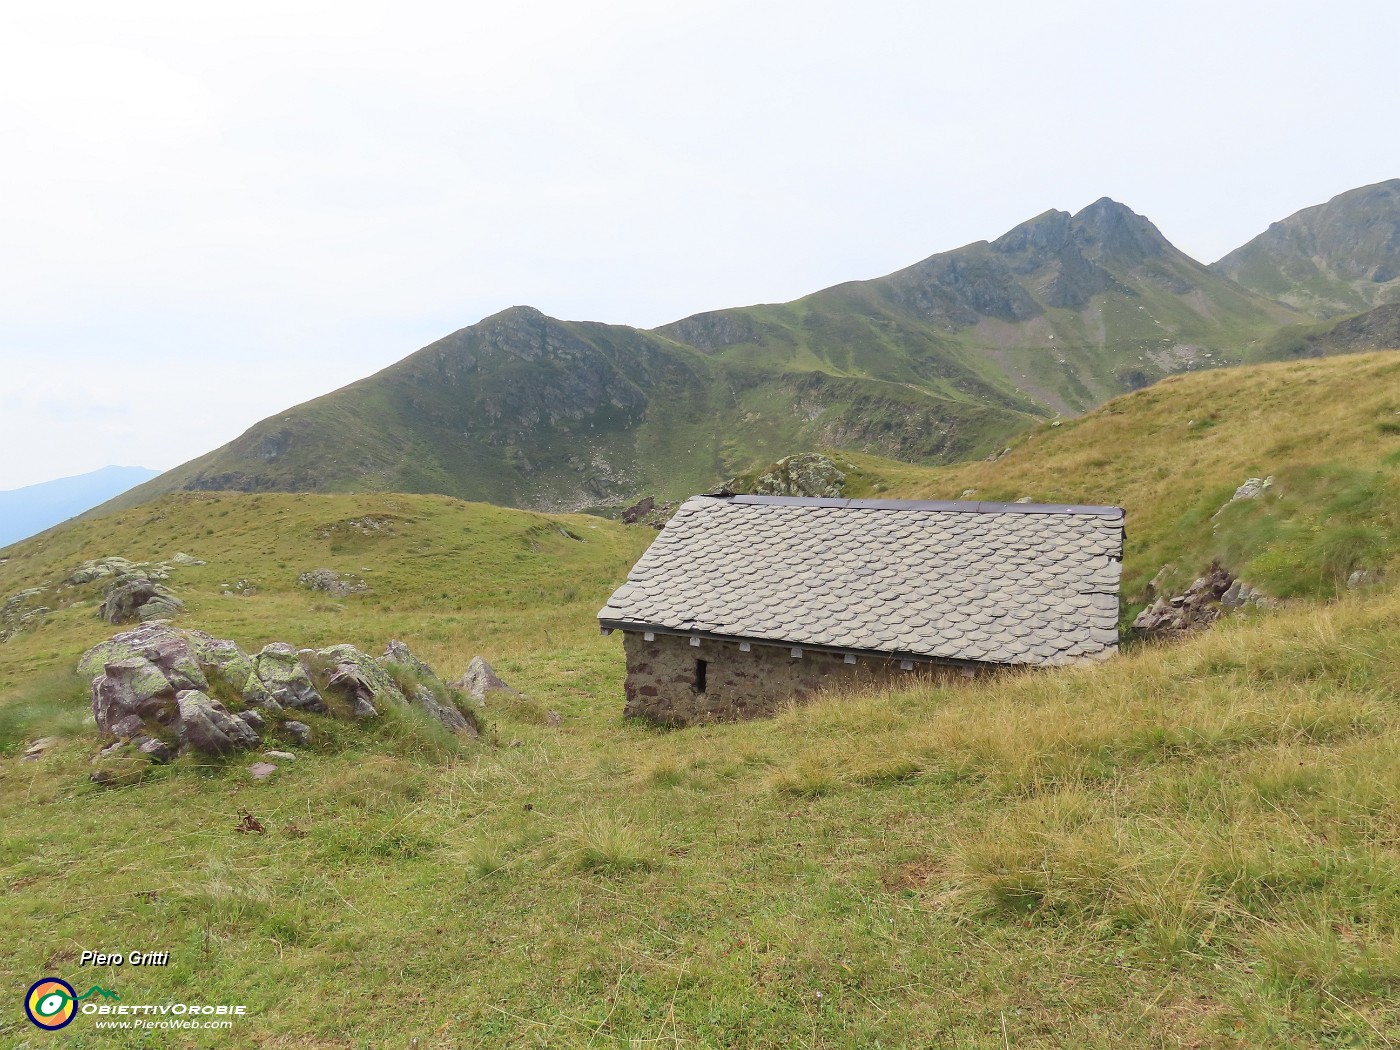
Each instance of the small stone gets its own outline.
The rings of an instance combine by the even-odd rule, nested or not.
[[[289,752],[278,750],[270,750],[263,753],[264,757],[270,759],[277,759],[291,761],[296,760],[297,756]]]
[[[275,764],[264,762],[258,762],[253,764],[249,767],[248,771],[252,778],[256,780],[262,780],[266,779],[276,772],[278,768]]]
[[[1380,581],[1380,574],[1374,570],[1366,569],[1360,569],[1353,571],[1348,577],[1346,583],[1347,588],[1353,589],[1375,585]]]
[[[173,755],[171,748],[163,741],[153,738],[148,738],[139,743],[138,750],[142,753],[148,755],[153,763],[162,764],[169,762]]]
[[[299,746],[309,746],[312,736],[312,731],[308,725],[299,721],[289,721],[284,723],[282,727],[286,734]]]
[[[26,761],[35,761],[42,757],[48,751],[59,743],[59,739],[55,737],[44,737],[33,742],[24,753],[21,760]]]
[[[480,656],[476,656],[471,661],[464,675],[454,686],[466,692],[478,701],[484,701],[489,691],[499,690],[518,697],[521,694],[507,685],[494,671],[492,667]]]
[[[261,714],[254,710],[246,710],[236,714],[235,717],[239,719],[249,726],[249,728],[259,733],[264,729],[266,724],[265,720]]]

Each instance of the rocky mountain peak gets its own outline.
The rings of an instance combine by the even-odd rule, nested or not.
[[[1000,254],[1015,255],[1019,254],[1049,256],[1059,252],[1072,237],[1072,216],[1067,212],[1055,209],[1051,209],[1015,227],[991,243],[992,249]]]
[[[1102,197],[1072,217],[1076,240],[1090,257],[1102,262],[1117,260],[1130,263],[1164,255],[1171,245],[1150,220],[1108,197]]]

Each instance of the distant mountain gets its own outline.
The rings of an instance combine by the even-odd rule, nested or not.
[[[0,492],[0,547],[7,546],[84,512],[139,484],[157,476],[160,472],[139,467],[108,466],[89,473]]]
[[[1215,263],[1212,268],[1257,293],[1286,302],[1319,318],[1358,312],[1380,304],[1400,302],[1400,178],[1344,192],[1324,204],[1302,210],[1270,226],[1268,230]]]
[[[932,257],[881,279],[839,285],[788,304],[743,308],[696,315],[657,330],[711,354],[794,367],[874,370],[886,375],[922,365],[912,380],[966,386],[970,375],[1034,401],[1041,411],[1077,413],[1170,373],[1242,360],[1244,346],[1299,316],[1289,308],[1246,291],[1175,248],[1148,219],[1105,197],[1075,214],[1047,210],[991,242],[981,241]]]
[[[431,491],[501,504],[556,510],[615,504],[645,491],[667,497],[688,494],[796,450],[832,446],[929,464],[988,454],[1037,417],[1081,411],[1170,373],[1245,360],[1282,324],[1304,319],[1288,307],[1254,294],[1175,249],[1148,219],[1105,197],[1075,214],[1050,210],[998,238],[937,255],[884,278],[838,285],[793,302],[697,314],[654,330],[552,319],[528,307],[515,307],[454,333],[367,379],[265,420],[228,445],[172,471],[114,502],[121,507],[176,489]]]
[[[1328,356],[1400,348],[1400,302],[1381,306],[1362,313],[1320,322],[1285,327],[1268,340],[1261,356],[1270,360]]]

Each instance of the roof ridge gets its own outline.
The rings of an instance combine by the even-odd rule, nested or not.
[[[706,493],[701,497],[738,504],[755,505],[822,507],[844,509],[907,510],[992,514],[1013,513],[1070,514],[1110,517],[1124,516],[1123,508],[1114,506],[1024,503],[959,500],[886,500],[876,499],[776,496]]]

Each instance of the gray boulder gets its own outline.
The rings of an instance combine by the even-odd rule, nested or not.
[[[349,702],[356,717],[376,717],[380,709],[390,704],[402,704],[407,702],[403,692],[380,662],[351,645],[343,644],[321,650],[317,655],[329,664],[327,688],[335,690]]]
[[[484,702],[489,692],[498,690],[514,696],[523,695],[506,684],[479,654],[471,660],[466,671],[462,677],[454,686],[463,691],[479,702]]]
[[[425,685],[419,685],[411,698],[412,702],[425,711],[450,730],[475,738],[479,736],[476,725],[464,715],[462,711],[453,704],[439,700],[431,688]]]
[[[177,691],[181,689],[207,690],[209,685],[189,639],[189,634],[162,623],[151,623],[120,633],[88,650],[79,661],[78,670],[86,678],[103,674],[108,663],[140,657],[156,665]]]
[[[252,729],[257,733],[261,733],[266,727],[266,721],[261,713],[255,709],[250,709],[236,713],[236,717],[243,721]]]
[[[298,582],[309,589],[326,593],[336,597],[344,597],[369,590],[367,586],[360,578],[347,574],[341,574],[326,568],[322,568],[301,573],[298,578]]]
[[[404,642],[397,640],[390,640],[381,659],[407,668],[419,677],[424,678],[436,679],[437,675],[427,663],[416,656]]]
[[[292,720],[283,723],[282,730],[299,746],[305,747],[310,745],[312,737],[312,731],[308,725],[299,721]]]
[[[65,582],[74,585],[81,585],[98,579],[129,574],[136,568],[135,564],[125,558],[110,556],[85,562],[70,572]]]
[[[414,704],[451,730],[474,737],[478,734],[474,723],[451,701],[450,692],[430,666],[419,658],[401,641],[391,641],[381,662],[346,644],[321,651],[320,657],[336,661],[328,686],[342,688],[353,702],[367,706],[377,704],[381,709],[387,704]],[[417,681],[405,689],[385,667],[386,663],[402,667]]]
[[[271,697],[283,707],[327,714],[328,708],[312,682],[297,650],[285,643],[269,643],[257,656],[254,661],[257,675]]]
[[[177,695],[178,721],[176,728],[182,750],[189,748],[208,755],[225,755],[237,750],[255,747],[261,742],[259,736],[246,722],[230,713],[222,703],[201,692],[186,689]]]
[[[1217,517],[1233,504],[1242,501],[1259,499],[1274,484],[1274,477],[1271,475],[1264,478],[1251,477],[1246,479],[1235,491],[1231,498],[1212,517]]]
[[[170,617],[183,611],[184,605],[168,589],[146,577],[121,578],[108,590],[106,598],[100,608],[100,614],[105,621],[112,624],[121,624],[139,620],[143,622]]]
[[[475,738],[479,735],[475,722],[465,715],[451,698],[453,687],[447,686],[429,664],[417,657],[406,644],[398,640],[392,640],[386,648],[384,660],[409,669],[418,679],[418,685],[409,693],[409,700],[451,730]]]
[[[817,497],[840,497],[843,493],[846,477],[833,460],[819,453],[804,453],[780,459],[757,477],[751,485],[744,486],[736,478],[727,483],[726,488],[735,491],[741,487],[750,489],[752,495],[763,495]]]

